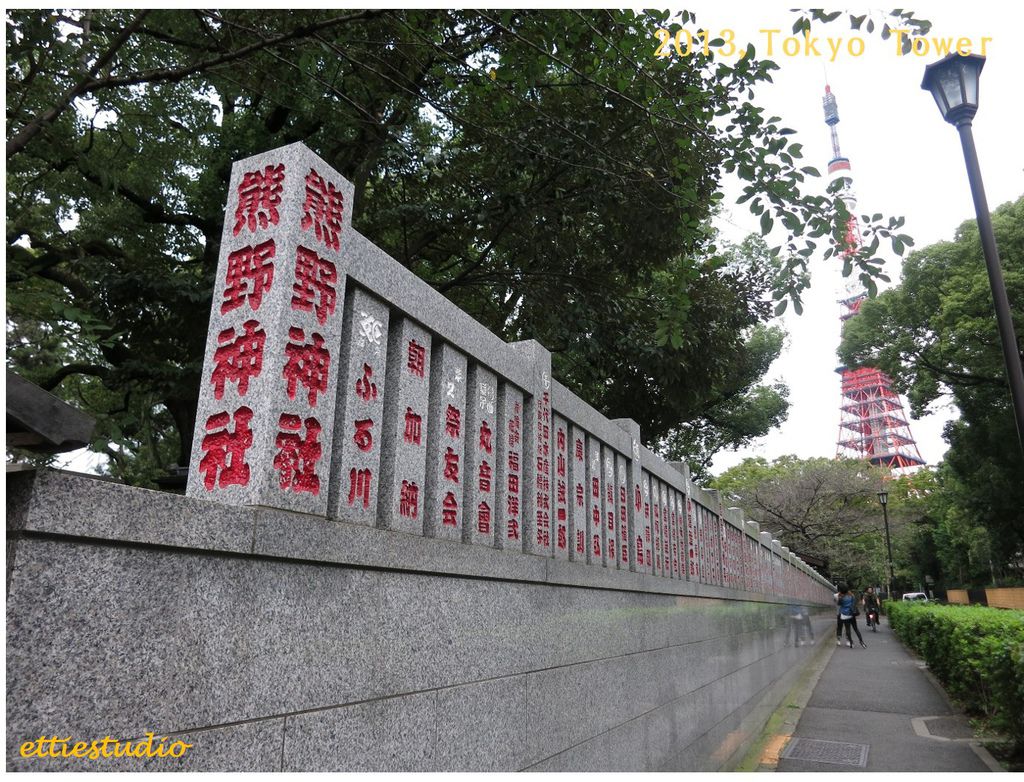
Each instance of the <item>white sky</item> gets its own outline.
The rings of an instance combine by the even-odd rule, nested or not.
[[[895,42],[862,30],[865,53],[857,58],[842,50],[832,63],[829,47],[822,39],[822,56],[774,56],[782,68],[774,74],[775,84],[759,91],[757,101],[797,131],[796,139],[803,143],[804,161],[824,174],[832,149],[821,106],[826,76],[838,101],[840,150],[850,159],[859,214],[905,215],[904,231],[915,239],[915,250],[952,237],[957,226],[975,216],[956,128],[942,121],[931,95],[920,88],[924,67],[939,56],[897,56]],[[790,335],[785,353],[772,365],[767,379],[781,379],[789,385],[791,407],[788,421],[747,450],[719,454],[712,468],[716,474],[750,456],[777,457],[790,452],[804,458],[835,455],[839,421],[840,381],[835,371],[840,331],[838,298],[845,288],[838,262],[818,259],[811,265],[813,285],[804,295],[805,311],[800,317],[787,310],[781,321]],[[934,23],[929,36],[991,37],[980,85],[980,108],[973,125],[990,209],[1024,194],[1024,147],[1021,142],[1021,58],[1017,50],[1024,14],[1017,4],[969,3],[925,3],[915,14]],[[718,4],[697,9],[698,24],[735,30],[738,43],[754,42],[759,57],[765,55],[766,37],[759,29],[781,28],[789,36],[794,15],[783,4]],[[932,415],[909,422],[922,457],[931,465],[940,460],[948,446],[941,438],[942,427],[956,412],[939,404]],[[758,230],[756,218],[727,198],[725,220],[718,227],[733,241]],[[845,19],[819,29],[822,38],[854,35]],[[885,270],[895,283],[899,278],[899,259],[894,256]],[[998,339],[994,317],[992,340]]]

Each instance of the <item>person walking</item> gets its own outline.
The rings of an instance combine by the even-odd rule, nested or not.
[[[837,630],[837,645],[841,645],[841,635],[840,630],[845,627],[848,645],[853,649],[853,644],[851,630],[856,633],[861,647],[867,649],[856,623],[856,615],[858,611],[856,597],[845,583],[839,585],[839,591],[837,595],[838,621],[840,626]]]
[[[873,625],[878,625],[880,620],[880,604],[877,596],[874,591],[873,587],[869,586],[866,591],[862,599],[862,604],[867,624],[869,628]],[[874,616],[874,622],[872,622],[872,616]]]

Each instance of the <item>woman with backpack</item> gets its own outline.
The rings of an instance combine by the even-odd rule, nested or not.
[[[847,585],[844,583],[839,585],[836,599],[838,611],[837,645],[841,645],[841,629],[845,627],[848,644],[853,649],[851,629],[855,632],[862,648],[867,648],[856,623],[856,616],[859,612],[857,608],[857,602],[856,598]]]

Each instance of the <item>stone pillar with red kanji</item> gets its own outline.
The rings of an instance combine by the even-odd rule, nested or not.
[[[695,515],[696,510],[689,492],[686,499],[686,523],[687,579],[700,582],[699,540]]]
[[[666,577],[672,577],[671,558],[671,537],[672,539],[669,499],[669,488],[666,483],[661,482],[660,487],[661,519],[662,561],[663,568],[662,575]]]
[[[649,474],[641,469],[641,499],[643,523],[644,558],[644,572],[648,574],[654,574],[654,566],[653,523]]]
[[[427,445],[426,490],[424,497],[424,535],[450,540],[461,541],[465,515],[464,500],[464,486],[470,478],[466,471],[464,445],[467,434],[466,397],[467,357],[447,343],[435,347],[431,373]]]
[[[331,518],[376,527],[378,498],[380,487],[380,462],[383,430],[388,344],[389,309],[386,304],[357,287],[347,291],[339,373],[338,395],[328,514]]]
[[[353,186],[303,145],[297,143],[240,161],[232,169],[203,370],[187,495],[230,504],[274,507],[323,516],[327,511],[344,295],[347,239],[350,231]]]
[[[653,575],[660,576],[664,573],[661,518],[660,491],[660,483],[652,476],[650,480],[650,497],[652,533]]]
[[[431,353],[432,345],[431,334],[409,318],[399,317],[390,326],[386,380],[388,393],[384,403],[377,523],[379,527],[420,535],[424,534],[425,487],[428,423],[428,402],[432,368]]]
[[[615,419],[611,421],[627,432],[630,439],[630,448],[629,455],[625,460],[626,473],[624,486],[626,490],[625,529],[626,555],[628,559],[629,569],[635,572],[650,572],[650,568],[645,563],[642,475],[642,467],[640,449],[640,425],[631,419]]]
[[[533,339],[509,344],[529,368],[532,382],[526,392],[524,418],[525,459],[523,465],[525,507],[523,517],[524,552],[552,557],[554,539],[552,523],[552,492],[553,456],[551,426],[551,354]]]
[[[501,517],[496,508],[495,497],[498,444],[501,435],[498,424],[497,379],[493,372],[475,363],[469,367],[465,410],[465,465],[462,538],[465,543],[494,546],[496,539],[495,529]]]
[[[619,566],[617,554],[618,550],[618,533],[616,519],[615,466],[615,452],[609,447],[605,445],[602,449],[602,490],[604,502],[603,539],[603,564],[608,568],[617,569]]]
[[[569,502],[570,560],[584,563],[588,561],[588,490],[586,462],[586,432],[581,428],[573,424],[570,428],[569,458],[568,459],[570,476],[569,487]]]
[[[587,436],[587,473],[586,492],[588,541],[587,560],[589,564],[602,565],[605,559],[604,528],[604,494],[602,486],[601,442],[592,436]]]
[[[616,520],[618,540],[617,556],[619,569],[629,570],[631,566],[630,558],[629,507],[629,494],[627,486],[627,459],[622,454],[616,453],[615,458],[616,481],[615,486],[615,496]]]
[[[553,455],[552,498],[552,520],[553,554],[556,559],[568,559],[571,546],[569,516],[570,509],[569,496],[569,431],[567,421],[559,415],[552,415],[552,451]]]
[[[684,527],[685,509],[685,497],[681,491],[672,490],[673,512],[673,574],[675,578],[686,580],[685,563],[685,531]]]
[[[496,484],[495,505],[499,522],[495,528],[494,544],[496,548],[519,552],[523,552],[523,528],[524,498],[523,464],[525,459],[524,420],[524,400],[522,391],[510,383],[503,381],[498,384],[497,415]]]

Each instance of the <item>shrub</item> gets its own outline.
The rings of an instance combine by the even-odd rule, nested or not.
[[[965,704],[969,710],[989,719],[993,727],[1007,732],[1019,748],[1024,748],[1024,612],[975,606],[934,605],[893,602],[887,605],[891,626],[899,638],[925,660],[931,670],[951,695]]]

